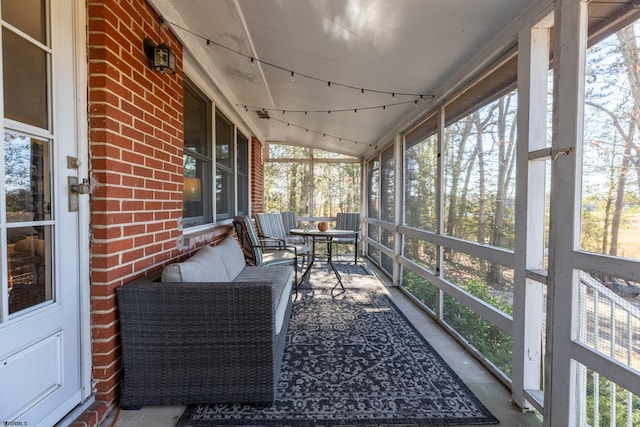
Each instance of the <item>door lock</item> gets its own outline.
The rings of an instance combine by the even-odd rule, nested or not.
[[[84,178],[80,184],[78,178],[73,176],[68,176],[68,187],[69,195],[68,208],[69,212],[78,212],[79,208],[79,194],[89,194],[91,190],[91,185],[88,179]]]
[[[69,177],[70,179],[70,191],[80,194],[89,194],[91,190],[91,184],[90,184],[88,179],[84,178],[81,183],[78,183],[78,179],[75,177]],[[72,179],[76,181],[73,184],[72,181],[71,183]]]

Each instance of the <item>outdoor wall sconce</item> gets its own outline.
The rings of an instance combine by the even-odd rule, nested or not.
[[[163,42],[157,46],[150,38],[145,38],[143,41],[143,48],[146,56],[152,63],[153,68],[154,68],[161,73],[170,73],[174,74],[176,71],[176,56],[167,44]]]

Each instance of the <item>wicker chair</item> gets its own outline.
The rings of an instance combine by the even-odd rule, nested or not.
[[[350,230],[355,231],[355,237],[339,237],[333,239],[332,244],[353,244],[355,249],[354,264],[357,264],[359,237],[361,226],[362,217],[360,212],[343,212],[337,214],[336,223],[336,229],[345,230]]]

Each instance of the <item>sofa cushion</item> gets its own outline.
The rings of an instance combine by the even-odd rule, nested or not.
[[[192,256],[185,261],[168,265],[164,269],[161,277],[162,282],[224,282],[231,281],[228,274],[223,260],[218,250],[210,246],[203,246]]]
[[[290,266],[248,266],[235,278],[234,282],[255,282],[259,281],[266,282],[271,282],[274,289],[275,328],[278,335],[284,323],[287,306],[290,301],[293,282],[293,268]]]
[[[226,270],[227,276],[230,280],[234,280],[243,269],[246,266],[244,254],[238,242],[232,237],[227,237],[224,241],[215,247],[215,248],[219,255]]]

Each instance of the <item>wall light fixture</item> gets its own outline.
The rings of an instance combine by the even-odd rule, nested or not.
[[[143,48],[146,56],[152,63],[153,68],[154,68],[161,73],[176,73],[176,55],[166,43],[163,42],[157,46],[150,38],[145,38],[143,41]]]

